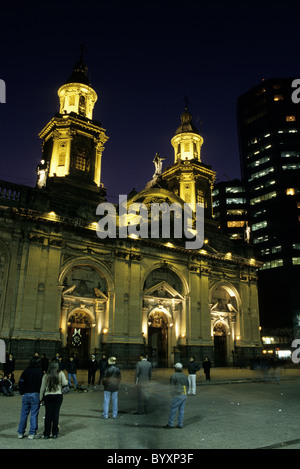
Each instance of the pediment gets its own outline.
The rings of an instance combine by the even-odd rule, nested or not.
[[[150,296],[160,298],[178,299],[182,300],[184,299],[182,295],[178,292],[165,281],[162,281],[148,289],[144,291],[144,296]]]

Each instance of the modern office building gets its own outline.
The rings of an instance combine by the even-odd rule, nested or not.
[[[292,339],[299,334],[300,316],[300,104],[292,100],[292,93],[296,91],[292,86],[293,78],[264,80],[238,99],[237,110],[237,117],[242,178],[248,201],[248,219],[251,230],[251,242],[255,249],[256,257],[264,263],[259,272],[259,291],[261,322],[263,329],[263,335],[285,336],[285,340],[276,341],[291,343]]]
[[[244,183],[240,180],[236,179],[236,180],[216,182],[212,191],[213,199],[213,214],[214,218],[218,223],[222,232],[228,234],[229,238],[237,243],[250,242],[250,232],[248,228],[248,214],[246,193]]]

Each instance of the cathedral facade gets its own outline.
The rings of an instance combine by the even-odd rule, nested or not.
[[[19,361],[26,360],[36,351],[51,357],[58,351],[65,356],[75,352],[83,364],[91,353],[115,355],[124,366],[132,366],[138,359],[140,352],[146,351],[154,365],[168,367],[180,360],[185,364],[191,354],[200,361],[207,355],[216,366],[236,364],[242,360],[247,362],[261,352],[256,271],[259,265],[252,257],[251,246],[246,243],[236,246],[221,232],[213,218],[211,195],[216,173],[200,159],[203,139],[193,124],[187,105],[171,143],[174,149],[174,163],[163,170],[160,155],[154,157],[155,169],[153,177],[142,191],[129,194],[126,203],[126,226],[131,227],[126,236],[120,236],[121,207],[116,205],[116,237],[99,234],[99,205],[106,203],[105,187],[101,179],[101,161],[107,136],[100,122],[93,120],[93,109],[98,97],[88,79],[86,65],[81,60],[75,64],[71,77],[58,91],[60,109],[40,133],[43,145],[42,159],[37,169],[37,183],[35,188],[0,181],[0,212],[1,222],[0,245],[0,336],[6,343],[7,350],[13,353]],[[191,229],[195,228],[196,207],[201,205],[204,215],[204,241],[200,248],[188,248],[185,233],[179,238],[172,228],[175,216],[169,209],[172,205],[180,208],[189,203],[193,214]],[[158,227],[168,218],[171,225],[166,237],[162,232],[156,237],[137,235],[141,226],[138,207],[150,208],[159,206]]]

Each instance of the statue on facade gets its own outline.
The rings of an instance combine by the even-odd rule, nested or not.
[[[43,158],[37,168],[37,187],[42,188],[46,186],[46,184],[49,168],[49,164],[45,162],[45,161]]]
[[[160,176],[162,172],[162,161],[166,159],[167,158],[161,158],[158,153],[157,152],[154,158],[153,162],[155,166],[155,172],[153,176],[153,180],[154,179]]]

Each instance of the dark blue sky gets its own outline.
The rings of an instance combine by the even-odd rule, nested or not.
[[[6,6],[1,6],[0,53],[1,61],[0,78],[6,81],[7,103],[0,105],[0,179],[33,186],[35,182],[35,169],[41,157],[41,144],[38,133],[59,109],[57,90],[71,74],[73,65],[79,58],[79,47],[83,42],[87,48],[85,60],[89,68],[92,84],[98,95],[93,118],[100,120],[109,138],[102,159],[102,180],[110,197],[127,193],[134,187],[140,191],[151,178],[154,171],[153,158],[156,152],[167,158],[163,166],[173,164],[173,150],[170,141],[180,122],[180,116],[184,109],[183,96],[188,96],[193,120],[203,136],[202,161],[216,170],[218,180],[232,179],[240,176],[236,119],[236,104],[238,96],[260,83],[263,78],[300,76],[299,54],[300,48],[300,9],[296,2],[268,3],[261,2],[258,6],[220,2],[125,2],[103,1],[87,2],[6,2]]]

